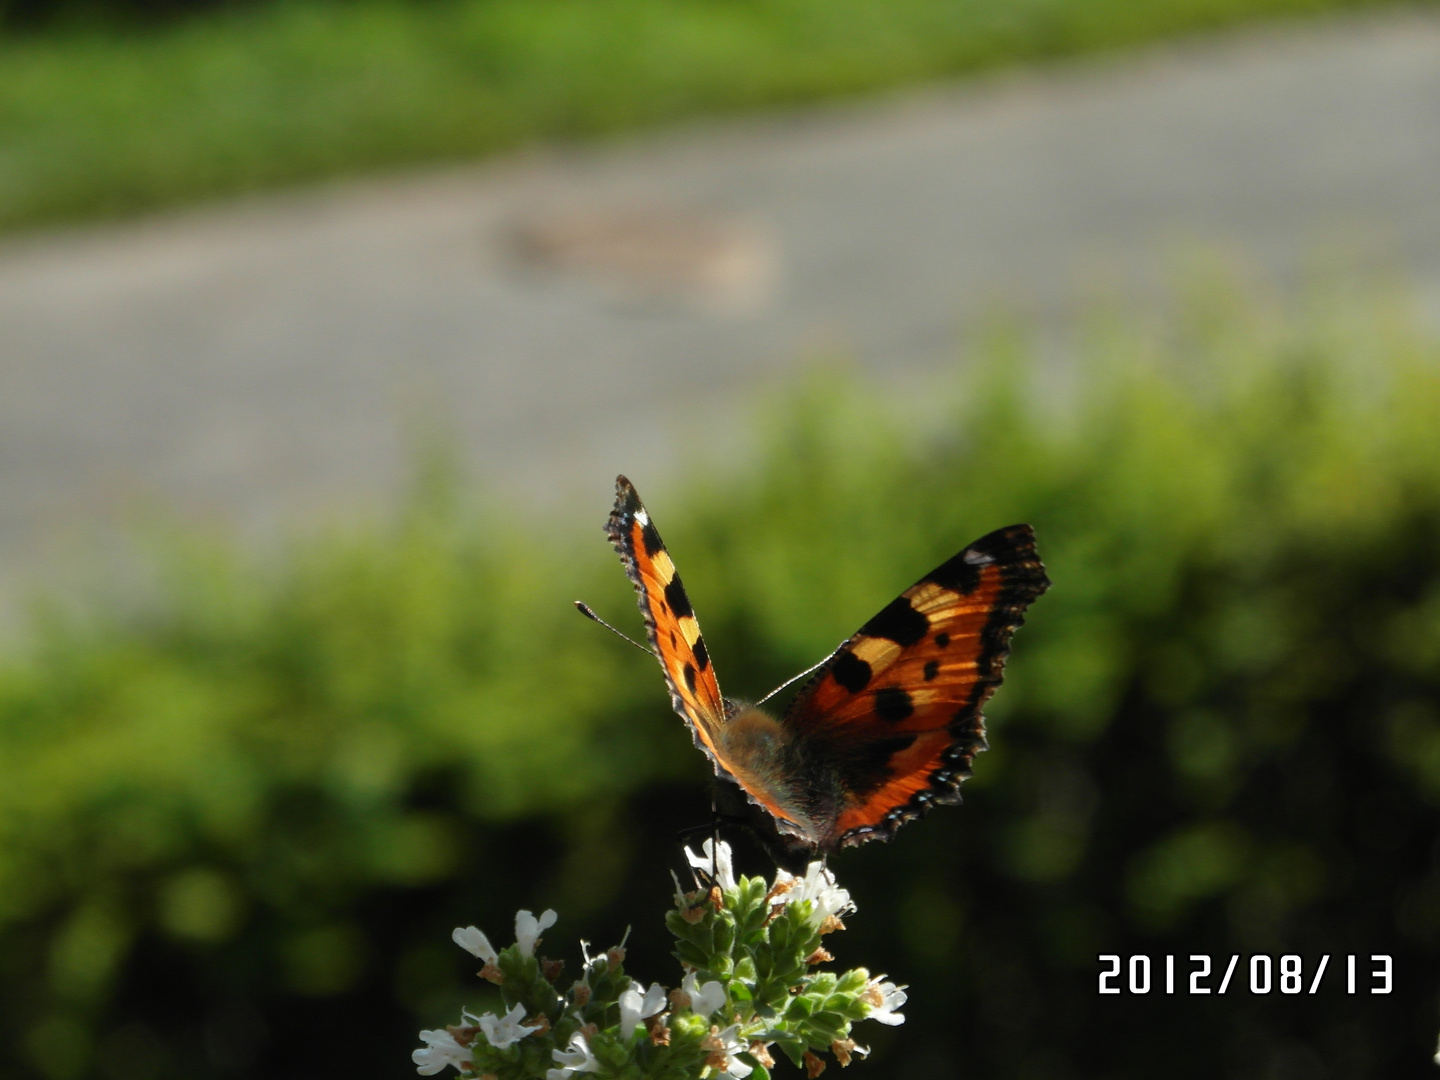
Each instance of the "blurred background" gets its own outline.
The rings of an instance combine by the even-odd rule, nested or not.
[[[644,980],[678,981],[662,927],[680,826],[707,820],[709,768],[670,709],[655,664],[574,614],[577,596],[632,630],[632,591],[600,532],[618,471],[636,481],[683,572],[727,694],[754,697],[822,656],[921,574],[991,528],[1029,520],[1054,583],[1021,632],[965,802],[832,862],[860,909],[830,950],[911,986],[905,1026],[871,1033],[865,1076],[1354,1078],[1430,1076],[1440,1011],[1440,8],[1322,0],[8,0],[0,8],[0,1073],[39,1080],[410,1076],[417,1034],[488,1000],[449,930],[472,923],[505,942],[517,907],[560,911],[544,950],[579,970],[578,938],[606,946],[633,924],[628,969]],[[1097,995],[1098,955],[1212,956],[1332,958],[1316,995]],[[1344,993],[1343,956],[1393,955],[1393,994]]]

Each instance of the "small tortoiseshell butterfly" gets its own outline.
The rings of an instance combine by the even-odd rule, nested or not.
[[[1028,525],[1006,527],[979,539],[906,590],[821,663],[778,720],[755,706],[723,698],[694,611],[658,532],[630,482],[621,475],[606,530],[636,588],[650,643],[663,669],[675,707],[721,778],[731,781],[768,816],[774,828],[754,830],[779,863],[800,866],[810,857],[872,840],[889,840],[900,825],[923,814],[934,804],[956,803],[975,754],[986,747],[982,707],[1000,684],[1011,638],[1027,606],[1050,586]]]

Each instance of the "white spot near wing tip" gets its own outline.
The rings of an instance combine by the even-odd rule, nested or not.
[[[980,566],[991,564],[995,561],[993,557],[982,552],[971,550],[967,550],[963,557],[963,561],[969,565]]]
[[[643,508],[636,511],[634,517],[643,527],[649,525],[649,520],[648,515]]]

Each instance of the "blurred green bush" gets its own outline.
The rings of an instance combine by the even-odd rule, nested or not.
[[[55,0],[49,27],[5,30],[4,20],[45,23],[51,0],[0,0],[0,230],[59,220],[114,215],[304,180],[419,162],[451,161],[535,141],[595,136],[694,116],[830,98],[1024,61],[1096,52],[1248,21],[1381,5],[1384,0],[805,0],[234,0],[202,15],[152,26],[125,18],[126,11],[167,7],[173,0]]]
[[[1406,1076],[1432,1066],[1440,932],[1440,347],[1376,304],[1331,302],[1289,321],[1216,289],[1155,330],[1101,319],[1074,358],[1033,364],[1021,339],[998,333],[956,383],[948,421],[918,430],[854,376],[822,370],[768,415],[764,463],[738,477],[693,467],[685,490],[644,491],[682,570],[728,694],[756,695],[821,655],[923,572],[987,529],[1027,519],[1055,582],[1022,630],[967,801],[834,862],[860,904],[846,952],[911,983],[910,1018],[862,1068],[872,1075],[1119,1076]],[[171,542],[165,599],[130,617],[48,622],[0,674],[0,1048],[6,1074],[57,1079],[406,1074],[416,1028],[434,1026],[475,991],[448,928],[475,922],[503,936],[515,907],[559,907],[558,941],[637,928],[629,967],[644,978],[678,826],[705,820],[706,767],[668,707],[654,664],[574,615],[573,597],[621,613],[629,588],[600,535],[555,537],[436,470],[392,527],[313,538],[261,570],[204,542]],[[1337,987],[1314,998],[1097,998],[1099,954],[1395,953],[1398,984],[1391,998],[1347,997]]]

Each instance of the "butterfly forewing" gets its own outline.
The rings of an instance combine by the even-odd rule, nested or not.
[[[1010,641],[1028,605],[1049,586],[1028,525],[990,533],[927,575],[880,612],[838,650],[791,703],[782,720],[805,743],[808,758],[836,773],[830,789],[841,793],[829,835],[818,839],[824,848],[889,836],[900,823],[924,812],[929,804],[958,801],[960,781],[967,777],[973,756],[985,745],[981,708],[1001,682]]]
[[[725,707],[699,626],[676,569],[652,521],[630,482],[623,476],[617,478],[617,499],[605,528],[636,588],[651,647],[660,661],[676,710],[690,723],[698,744],[716,762],[716,732],[725,719]]]

